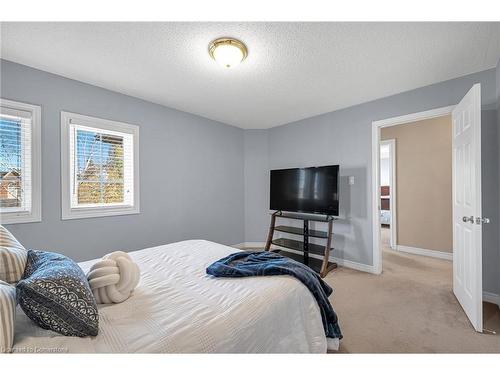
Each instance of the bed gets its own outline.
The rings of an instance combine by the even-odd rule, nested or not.
[[[123,303],[111,305],[99,305],[100,329],[98,336],[85,338],[67,337],[38,327],[18,308],[16,319],[14,353],[37,352],[131,353],[135,352],[152,353],[247,353],[251,352],[278,353],[324,353],[328,350],[319,308],[309,289],[291,276],[255,277],[232,279],[220,279],[206,275],[205,270],[209,264],[238,250],[231,247],[203,240],[190,240],[129,253],[141,270],[141,281],[131,297]],[[85,273],[96,260],[79,263]],[[338,349],[338,339],[328,341],[328,349]]]

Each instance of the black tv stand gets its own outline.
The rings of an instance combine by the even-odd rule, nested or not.
[[[307,265],[319,274],[322,278],[326,276],[328,272],[337,267],[337,263],[328,261],[332,244],[333,231],[333,222],[335,218],[331,216],[323,216],[277,211],[271,214],[271,221],[268,236],[266,243],[265,250],[278,252],[283,255]],[[284,218],[304,221],[302,228],[298,227],[284,226],[276,226],[276,218]],[[309,221],[322,222],[328,223],[328,232],[313,230],[309,230]],[[275,231],[303,236],[303,241],[285,238],[272,239]],[[309,243],[309,237],[326,239],[326,246]],[[292,252],[282,250],[271,250],[271,244],[289,249],[296,251]],[[313,254],[322,256],[322,260],[308,255]]]

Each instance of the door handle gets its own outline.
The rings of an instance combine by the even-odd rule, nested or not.
[[[469,217],[465,216],[461,219],[466,223],[469,222],[473,224],[474,222],[474,217],[472,216]]]
[[[486,217],[476,217],[476,224],[480,225],[481,224],[488,224],[490,223],[490,219]]]

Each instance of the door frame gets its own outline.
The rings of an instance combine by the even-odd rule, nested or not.
[[[394,139],[380,140],[380,146],[384,145],[388,145],[390,150],[390,166],[389,179],[390,189],[389,196],[390,224],[390,245],[393,250],[397,250],[397,207],[396,203],[397,199],[396,194],[397,189],[396,184],[396,139],[392,138]]]
[[[382,274],[382,252],[380,246],[380,218],[379,216],[380,204],[380,134],[382,128],[414,122],[443,116],[450,115],[455,107],[454,105],[429,110],[375,121],[372,122],[372,211],[373,253],[373,273],[378,274]]]

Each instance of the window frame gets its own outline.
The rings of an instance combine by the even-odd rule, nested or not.
[[[77,219],[111,216],[135,214],[140,214],[140,194],[139,189],[140,185],[139,174],[139,126],[131,124],[94,117],[69,112],[61,111],[61,194],[62,220]],[[72,135],[70,129],[72,121],[77,125],[86,126],[100,130],[105,131],[124,133],[132,135],[133,159],[133,205],[121,204],[109,204],[102,206],[98,205],[81,207],[72,207],[72,196],[71,160],[72,160],[70,147]]]
[[[41,148],[41,106],[0,98],[0,107],[5,107],[12,110],[27,112],[31,113],[31,199],[31,206],[29,210],[10,210],[7,212],[0,212],[0,224],[13,224],[37,222],[42,221],[41,189],[41,175],[42,171]]]

